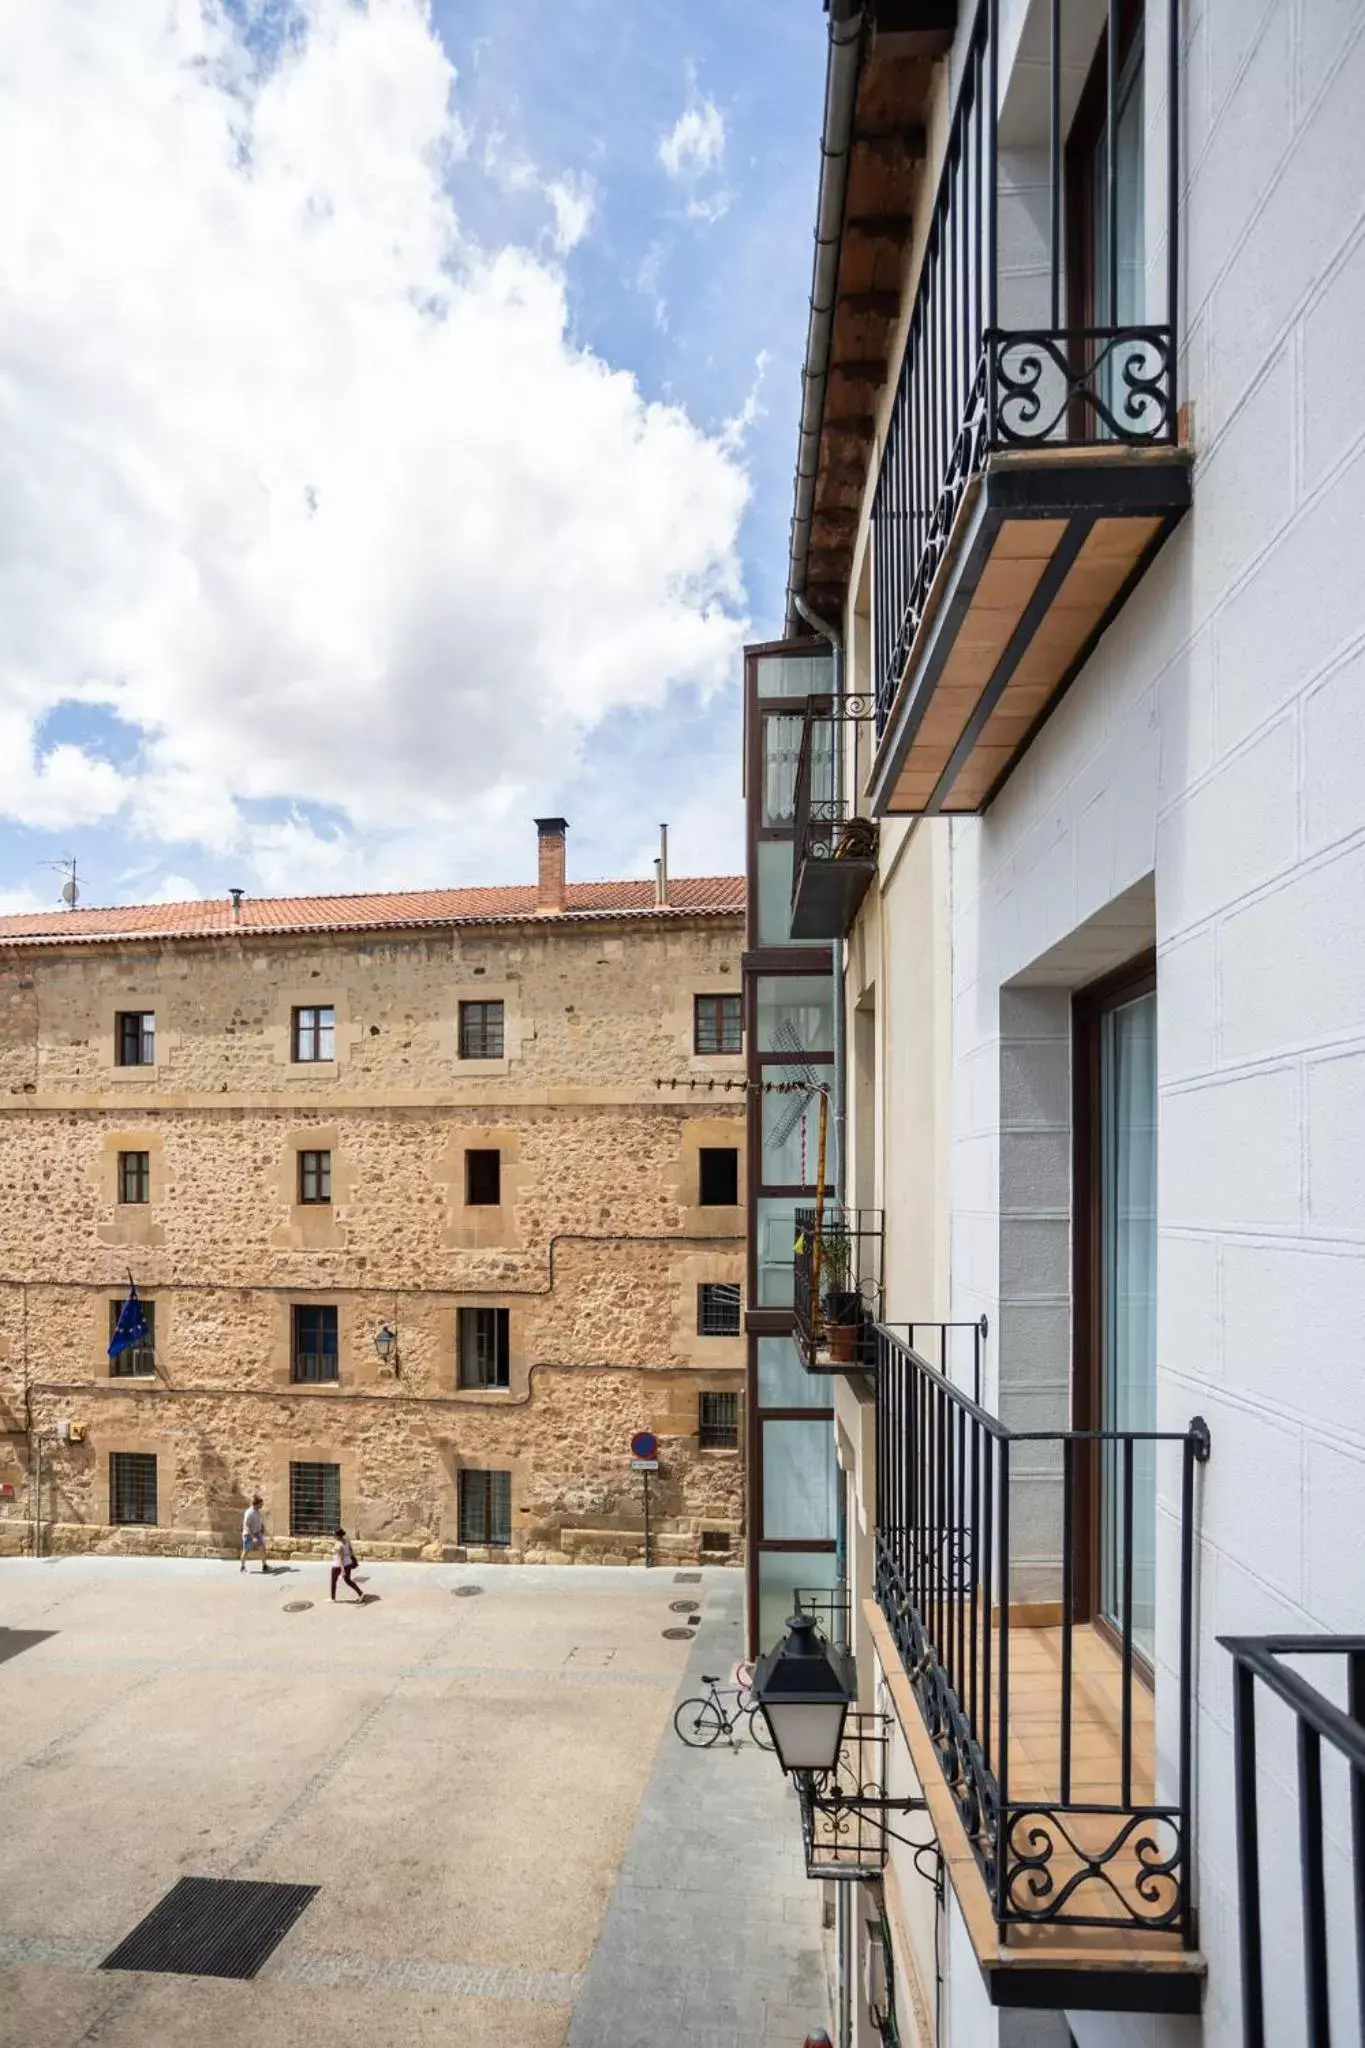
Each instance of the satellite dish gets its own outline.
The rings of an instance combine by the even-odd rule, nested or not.
[[[74,908],[79,899],[79,888],[73,877],[64,883],[61,892],[61,897],[68,907]]]

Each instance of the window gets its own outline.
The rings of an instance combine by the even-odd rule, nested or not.
[[[292,1058],[296,1063],[331,1062],[335,1056],[335,1014],[333,1006],[294,1007],[292,1014]]]
[[[147,1204],[150,1199],[150,1154],[144,1150],[118,1153],[118,1201],[122,1204]]]
[[[738,1283],[704,1283],[698,1286],[698,1333],[704,1336],[737,1335],[740,1331],[740,1287]]]
[[[495,1206],[500,1205],[500,1152],[496,1149],[479,1149],[466,1151],[466,1201],[468,1205]]]
[[[291,1377],[294,1382],[336,1381],[338,1377],[338,1314],[336,1306],[295,1305],[292,1314],[292,1358]]]
[[[336,1464],[308,1462],[290,1462],[290,1536],[332,1535],[341,1522],[340,1466]]]
[[[506,1388],[509,1384],[509,1311],[504,1308],[477,1307],[460,1309],[458,1328],[458,1383],[461,1388]]]
[[[135,1453],[111,1453],[109,1464],[109,1514],[111,1524],[134,1524],[155,1525],[157,1521],[157,1460],[155,1454]]]
[[[738,1202],[738,1151],[734,1148],[704,1148],[699,1151],[699,1203],[703,1206],[735,1206]]]
[[[694,1000],[694,1050],[699,1054],[739,1053],[742,1049],[742,1022],[741,999],[738,994],[697,995]]]
[[[320,1205],[329,1204],[331,1199],[331,1150],[301,1150],[298,1155],[298,1199],[301,1204]]]
[[[155,1064],[155,1013],[143,1012],[117,1012],[115,1022],[115,1062],[121,1066],[142,1066]]]
[[[702,1392],[699,1397],[699,1424],[698,1431],[699,1447],[703,1449],[737,1450],[739,1441],[738,1394],[729,1392]]]
[[[732,1536],[726,1531],[702,1531],[700,1538],[700,1550],[703,1555],[724,1555],[730,1553],[732,1546]]]
[[[459,1523],[460,1542],[465,1545],[506,1546],[511,1542],[511,1472],[467,1470],[460,1474]]]
[[[155,1303],[143,1297],[139,1298],[147,1333],[146,1342],[129,1347],[108,1361],[110,1377],[129,1377],[154,1374],[155,1370]],[[113,1339],[125,1302],[125,1297],[109,1301],[109,1340]]]
[[[502,1059],[504,1050],[504,1006],[501,1000],[472,1000],[459,1003],[459,1055],[461,1059]]]

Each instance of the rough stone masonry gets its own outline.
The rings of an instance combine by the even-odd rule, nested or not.
[[[562,821],[543,821],[537,887],[169,906],[0,918],[0,1476],[0,1547],[221,1553],[236,1547],[244,1503],[259,1490],[275,1550],[322,1548],[324,1503],[370,1555],[631,1560],[642,1554],[642,1478],[630,1469],[630,1435],[647,1428],[660,1438],[651,1516],[658,1558],[738,1560],[742,1539],[742,1338],[701,1333],[700,1289],[743,1279],[742,1207],[702,1204],[702,1152],[734,1152],[742,1190],[745,1123],[740,1054],[708,1047],[735,1028],[741,947],[743,886],[738,877],[672,881],[661,904],[654,883],[565,884]],[[152,1317],[151,1343],[113,1362],[107,1344],[131,1273]]]

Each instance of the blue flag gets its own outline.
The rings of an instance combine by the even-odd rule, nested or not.
[[[108,1356],[112,1359],[129,1349],[148,1342],[150,1335],[142,1305],[130,1275],[130,1291],[121,1311],[112,1337],[108,1346]]]

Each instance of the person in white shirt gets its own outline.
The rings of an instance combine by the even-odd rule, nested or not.
[[[266,1559],[265,1534],[262,1513],[262,1497],[258,1494],[253,1496],[251,1503],[244,1512],[242,1527],[240,1569],[246,1571],[248,1554],[254,1551],[259,1552],[261,1559],[261,1570],[264,1575],[269,1569]]]
[[[335,1537],[332,1554],[331,1581],[331,1600],[336,1601],[338,1580],[342,1579],[360,1602],[364,1604],[365,1596],[352,1576],[357,1561],[355,1554],[343,1528],[338,1527],[334,1533]]]

